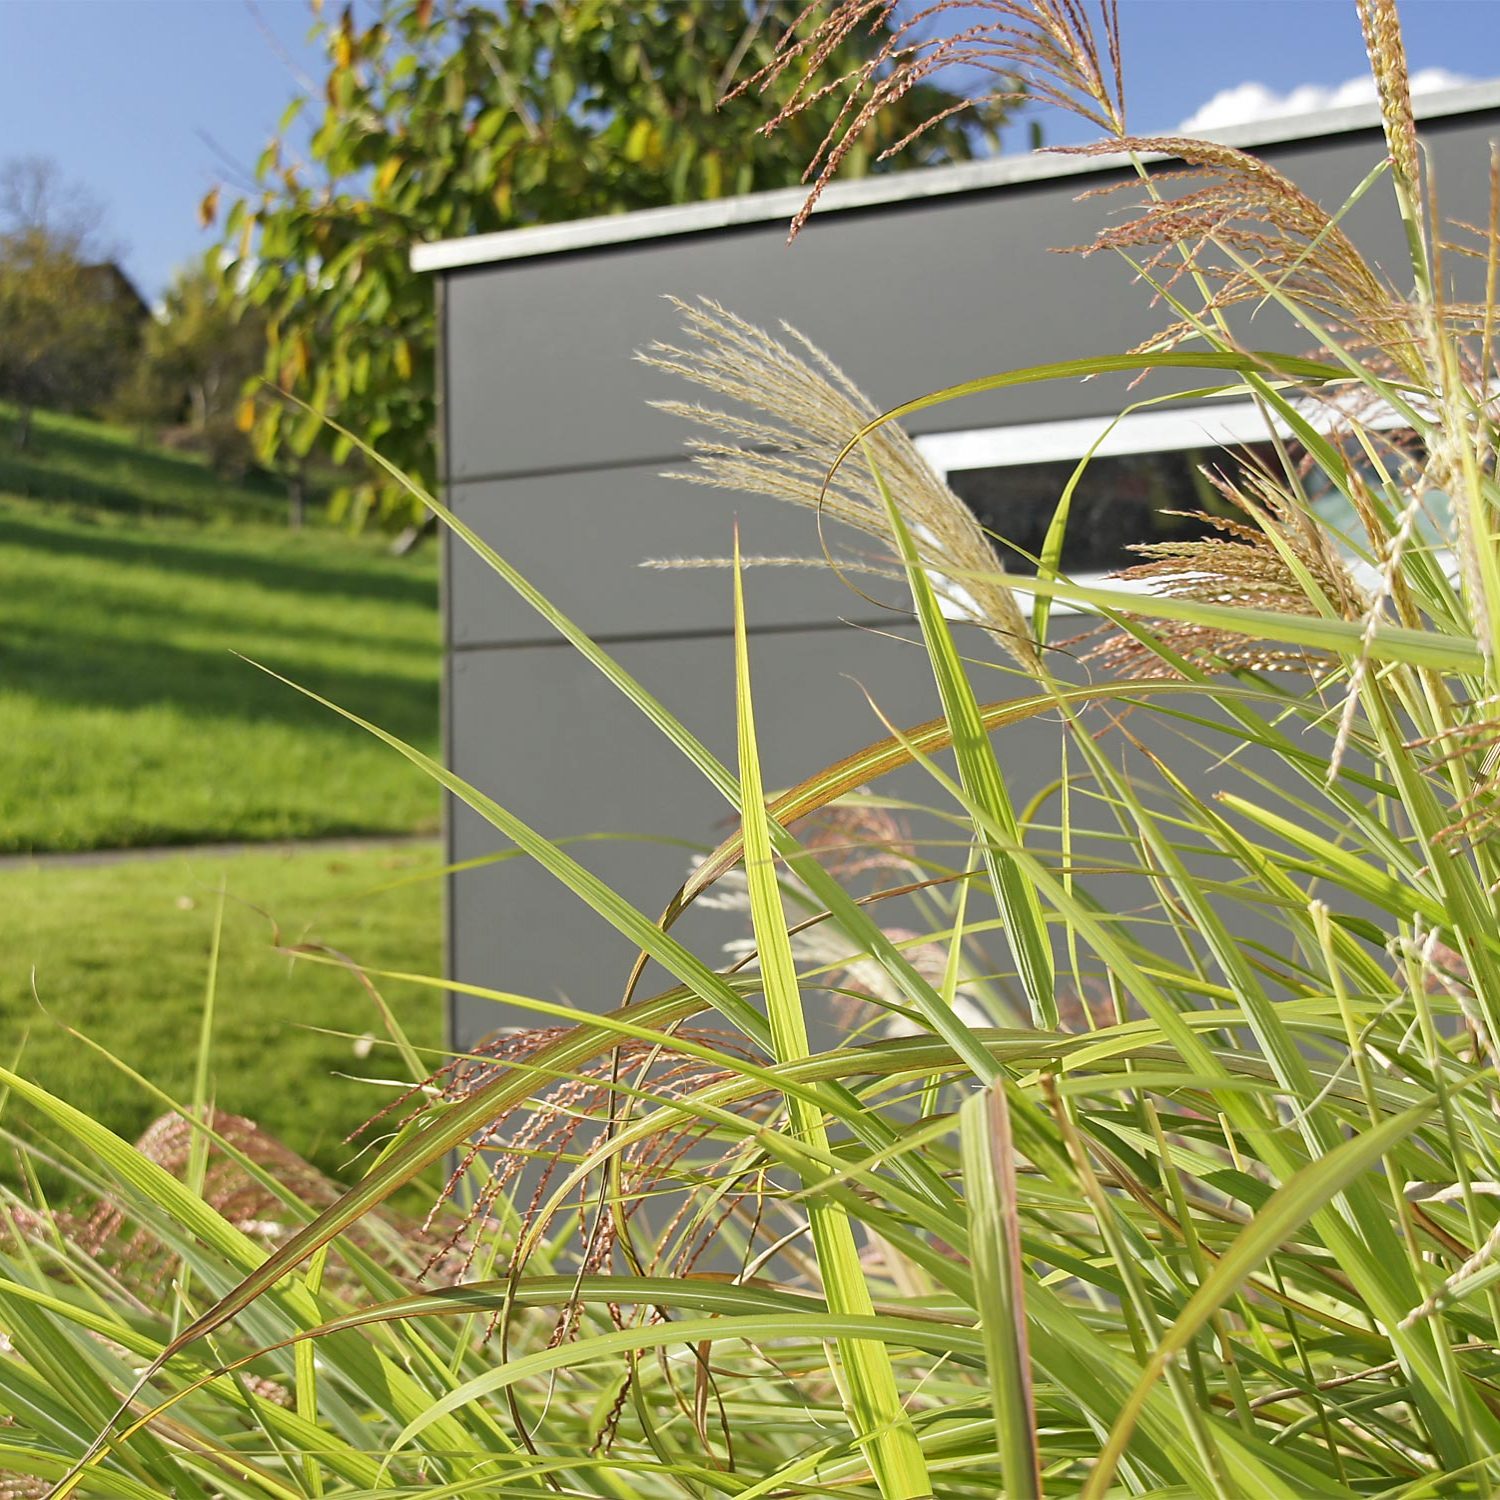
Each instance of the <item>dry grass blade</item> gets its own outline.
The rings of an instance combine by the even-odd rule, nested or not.
[[[1380,96],[1382,120],[1398,181],[1408,188],[1415,202],[1419,194],[1421,177],[1416,126],[1411,100],[1406,54],[1395,0],[1355,0],[1372,72]]]
[[[810,4],[783,38],[773,61],[738,85],[729,97],[751,90],[765,91],[795,69],[800,79],[789,103],[761,129],[770,134],[819,99],[843,93],[843,106],[805,174],[813,183],[812,192],[791,225],[794,237],[852,149],[886,108],[920,85],[953,69],[966,69],[983,79],[983,85],[887,148],[882,157],[896,153],[941,120],[988,99],[1035,98],[1077,114],[1111,135],[1125,135],[1125,118],[1116,0],[1101,0],[1097,29],[1085,0],[935,0],[903,18],[899,0],[844,0],[823,16],[819,4]],[[889,27],[885,42],[861,66],[841,76],[824,78],[826,66],[842,44],[862,28],[876,35]],[[943,30],[948,15],[956,20],[958,30]]]
[[[701,386],[747,410],[750,414],[682,402],[659,402],[661,408],[717,435],[688,441],[694,468],[672,477],[707,486],[765,495],[812,509],[879,542],[878,566],[901,578],[905,572],[891,548],[891,533],[875,477],[877,470],[895,494],[917,540],[918,550],[948,608],[984,623],[1018,664],[1034,672],[1039,662],[1027,623],[1006,583],[992,545],[970,511],[935,474],[908,437],[893,423],[871,432],[868,454],[853,454],[825,490],[824,482],[851,433],[871,425],[879,411],[832,361],[789,325],[783,325],[785,343],[705,298],[693,303],[672,299],[682,319],[685,344],[656,343],[638,357],[647,364]],[[869,559],[855,558],[854,569],[867,570]]]
[[[1084,156],[1126,152],[1139,161],[1164,158],[1167,164],[1145,173],[1139,209],[1100,230],[1091,243],[1070,248],[1089,253],[1106,250],[1130,255],[1166,294],[1188,281],[1207,294],[1199,311],[1174,323],[1144,347],[1168,348],[1200,334],[1214,316],[1240,304],[1260,304],[1270,284],[1328,322],[1349,345],[1377,352],[1405,377],[1422,378],[1422,344],[1408,305],[1370,266],[1337,218],[1274,166],[1246,152],[1219,143],[1174,135],[1127,137],[1058,150]],[[1136,184],[1125,181],[1084,196],[1103,196],[1131,190]]]

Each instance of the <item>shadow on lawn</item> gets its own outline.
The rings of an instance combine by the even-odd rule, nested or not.
[[[300,560],[293,554],[299,543],[295,534],[287,533],[287,556],[269,556],[245,551],[232,532],[167,538],[162,532],[135,532],[103,527],[87,531],[72,517],[67,529],[39,520],[34,523],[13,512],[0,512],[0,546],[35,549],[54,557],[73,556],[96,559],[113,567],[142,565],[295,593],[301,591],[323,596],[333,593],[379,602],[436,607],[436,586],[430,577],[418,576],[395,560],[379,559],[375,566],[347,567],[321,560]]]
[[[125,514],[202,519],[222,512],[226,492],[240,502],[243,518],[274,520],[284,514],[285,503],[281,486],[269,475],[254,473],[238,484],[226,484],[197,459],[132,441],[125,433],[98,431],[38,412],[30,446],[24,452],[15,446],[15,420],[0,412],[0,490],[43,501],[96,507]]]
[[[338,716],[220,646],[190,647],[144,638],[136,639],[56,622],[42,632],[23,632],[0,648],[0,672],[6,689],[40,701],[86,708],[133,710],[162,706],[178,709],[191,719],[286,723],[302,731],[346,735],[360,732]],[[438,688],[435,675],[428,679],[395,671],[369,671],[311,662],[295,649],[262,650],[264,665],[409,742],[431,750],[438,731]]]

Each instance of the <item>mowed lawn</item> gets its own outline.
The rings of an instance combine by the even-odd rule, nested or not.
[[[0,868],[0,1021],[5,1036],[3,1062],[131,1139],[167,1107],[161,1098],[67,1030],[72,1027],[180,1104],[191,1100],[219,889],[226,892],[210,1056],[213,1098],[221,1109],[250,1117],[333,1175],[347,1170],[356,1154],[342,1139],[390,1100],[395,1082],[411,1082],[373,1000],[350,972],[288,959],[277,944],[324,943],[367,965],[433,976],[440,970],[439,855],[435,840],[391,846],[243,853],[230,858],[201,851],[94,866],[63,864]],[[434,1068],[442,1061],[442,993],[411,984],[375,982],[401,1028]],[[5,1104],[0,1125],[29,1138],[34,1117],[12,1096]],[[0,1145],[0,1178],[16,1179],[16,1165]],[[42,1165],[48,1190],[67,1192],[66,1180]]]
[[[0,830],[0,851],[45,851],[431,830],[438,819],[438,794],[419,771],[374,739],[240,658],[249,657],[430,751],[437,748],[439,649],[435,551],[395,559],[380,537],[352,537],[321,522],[292,533],[273,485],[225,485],[194,459],[145,446],[106,425],[39,414],[32,452],[16,452],[10,415],[0,407]]]
[[[388,1047],[353,1040],[383,1031],[373,1002],[350,974],[289,962],[276,941],[322,940],[365,964],[433,975],[441,969],[437,842],[220,854],[204,849],[107,864],[47,863],[48,852],[428,832],[437,826],[439,794],[425,776],[374,738],[241,659],[248,656],[430,751],[437,750],[440,651],[434,550],[397,560],[382,537],[354,537],[314,516],[300,532],[288,530],[282,491],[269,478],[226,484],[193,458],[163,450],[102,423],[38,414],[32,448],[15,450],[13,413],[0,410],[0,856],[0,1058],[131,1139],[166,1105],[104,1054],[108,1052],[179,1102],[190,1098],[217,889],[228,891],[211,1056],[219,1106],[251,1117],[330,1171],[350,1164],[342,1138],[389,1097],[389,1091],[342,1075],[400,1079],[406,1070]],[[442,1044],[441,994],[398,984],[387,992],[395,1014],[421,1048]],[[27,1112],[8,1097],[0,1127],[23,1131]],[[16,1181],[20,1163],[0,1149],[0,1178]],[[66,1181],[43,1165],[48,1190],[68,1191]]]

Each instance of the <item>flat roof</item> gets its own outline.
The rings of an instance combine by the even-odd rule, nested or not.
[[[795,187],[414,245],[410,252],[410,267],[419,272],[438,271],[791,218],[806,200],[807,187]],[[828,213],[1118,169],[1129,163],[1125,155],[1073,156],[1042,151],[935,168],[889,173],[831,185],[820,199],[813,220]],[[1203,132],[1204,138],[1242,149],[1302,141],[1376,127],[1380,124],[1379,104],[1370,102]],[[1414,96],[1418,119],[1434,119],[1500,108],[1500,80]]]

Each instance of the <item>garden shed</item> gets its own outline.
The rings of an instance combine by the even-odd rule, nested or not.
[[[726,555],[736,514],[747,554],[818,556],[815,521],[800,508],[674,482],[663,474],[684,467],[685,426],[647,403],[695,395],[632,356],[678,329],[667,295],[710,298],[763,327],[788,321],[823,349],[882,407],[992,371],[1129,349],[1162,326],[1162,315],[1116,257],[1055,254],[1090,240],[1113,206],[1094,192],[1130,173],[1119,158],[1037,154],[835,185],[794,245],[785,232],[803,193],[778,192],[419,246],[411,259],[439,283],[442,482],[448,505],[733,764],[734,730],[730,580],[725,570],[645,569],[645,560]],[[444,538],[445,747],[451,769],[552,838],[582,838],[569,850],[641,908],[657,914],[687,873],[692,849],[723,837],[730,809],[656,730],[461,542]],[[783,567],[747,573],[747,604],[766,785],[783,786],[884,734],[865,689],[895,722],[912,724],[939,711],[925,658],[899,639],[900,622],[820,569]],[[451,980],[602,1010],[618,1002],[634,951],[529,860],[478,863],[504,846],[485,820],[449,799],[447,963]],[[1008,534],[1049,513],[1063,478],[1130,398],[1123,378],[1037,385],[928,408],[908,421],[930,460],[989,523]],[[1384,153],[1373,104],[1221,132],[1216,138],[1261,153],[1328,208],[1345,202]],[[1491,141],[1500,136],[1500,85],[1479,85],[1418,100],[1445,218],[1488,221]],[[1214,432],[1164,406],[1121,422],[1099,452],[1124,475],[1170,476],[1185,454],[1256,437],[1255,413],[1229,405]],[[1386,184],[1376,183],[1345,220],[1370,260],[1396,269],[1406,253]],[[1004,740],[1005,768],[1023,797],[1057,774],[1038,725]],[[449,1019],[456,1046],[525,1019],[519,1010],[455,994]],[[701,953],[744,932],[737,914],[711,911],[683,925]],[[1074,571],[1109,568],[1127,540],[1099,526]]]

